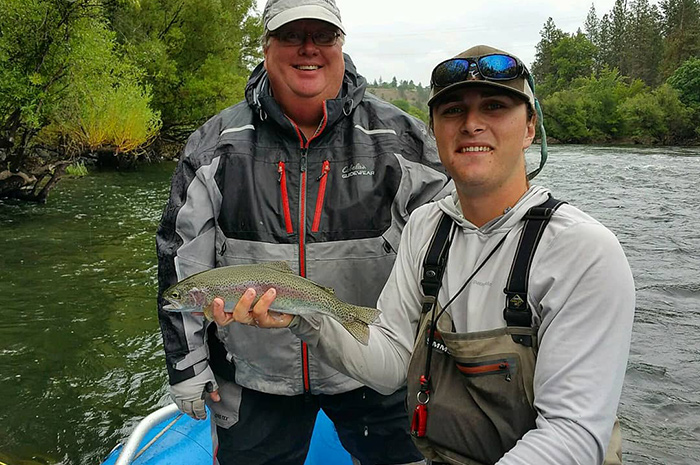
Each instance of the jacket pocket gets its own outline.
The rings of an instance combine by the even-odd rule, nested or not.
[[[458,370],[467,378],[487,376],[494,376],[501,375],[506,381],[510,382],[516,367],[516,358],[501,358],[499,359],[489,360],[477,362],[461,362],[455,361]]]

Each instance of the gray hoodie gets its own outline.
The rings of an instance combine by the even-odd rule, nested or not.
[[[622,388],[628,355],[635,303],[633,278],[623,250],[613,233],[591,217],[566,203],[555,212],[535,253],[530,274],[528,302],[533,310],[533,323],[538,329],[539,348],[534,383],[537,428],[530,431],[497,463],[502,464],[593,464],[601,460],[608,444]],[[420,284],[423,259],[442,212],[447,213],[460,227],[453,241],[438,300],[443,306],[461,288],[467,278],[506,234],[505,242],[448,309],[458,332],[476,332],[504,327],[505,286],[523,225],[522,217],[530,207],[538,205],[547,198],[548,190],[537,186],[529,189],[512,209],[479,228],[464,219],[459,208],[456,194],[420,208],[413,213],[404,231],[396,263],[376,305],[383,311],[378,324],[372,328],[368,347],[360,346],[335,322],[326,318],[300,320],[293,331],[307,342],[312,352],[339,370],[382,392],[390,392],[404,383],[420,315],[422,292]]]

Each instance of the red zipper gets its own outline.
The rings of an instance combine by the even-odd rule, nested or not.
[[[323,132],[325,128],[327,120],[327,109],[324,101],[323,110],[323,120],[316,133],[304,144],[304,138],[296,123],[290,118],[288,118],[292,124],[299,138],[301,151],[300,169],[301,173],[299,208],[299,275],[306,278],[305,259],[306,207],[307,165],[307,158],[308,148],[311,141]],[[305,394],[310,392],[310,373],[308,355],[308,348],[306,343],[302,341],[302,360],[303,382],[304,390]]]
[[[326,188],[328,176],[330,169],[330,163],[327,159],[323,162],[322,171],[320,177],[319,176],[320,181],[319,188],[315,210],[314,219],[312,225],[312,232],[318,232],[320,225],[323,203],[325,195]]]
[[[458,369],[465,375],[479,375],[503,373],[510,373],[510,363],[506,360],[486,363],[456,363]]]
[[[278,164],[278,172],[280,175],[279,179],[282,199],[284,221],[287,234],[292,234],[293,232],[289,202],[285,164],[282,160]]]

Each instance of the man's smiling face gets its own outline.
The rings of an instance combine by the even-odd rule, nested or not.
[[[340,40],[331,46],[316,46],[308,35],[320,30],[336,32],[336,27],[323,21],[315,20],[298,20],[285,25],[275,32],[264,51],[265,65],[273,92],[275,98],[282,108],[286,110],[295,105],[304,104],[315,105],[320,104],[325,100],[335,98],[340,90],[345,70],[341,44]],[[296,46],[289,46],[280,41],[276,34],[290,30],[297,32],[305,38],[303,44]]]
[[[473,86],[455,91],[435,105],[432,111],[434,128],[440,159],[453,178],[458,190],[469,195],[497,194],[511,190],[510,186],[517,186],[517,190],[524,192],[526,185],[524,150],[531,144],[535,134],[534,121],[528,118],[526,102],[515,96],[486,86]]]

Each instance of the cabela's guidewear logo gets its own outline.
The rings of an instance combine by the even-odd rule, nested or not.
[[[375,174],[374,170],[369,170],[367,167],[360,163],[357,163],[346,166],[342,169],[342,178],[346,179],[354,176],[371,176]]]

